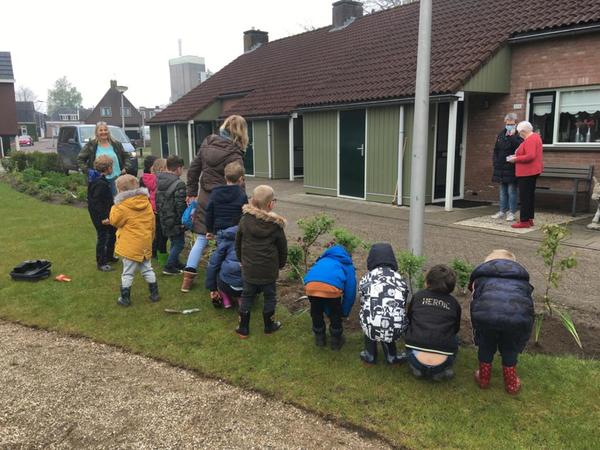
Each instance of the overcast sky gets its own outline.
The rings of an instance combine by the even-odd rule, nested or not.
[[[253,27],[269,32],[269,39],[273,40],[304,31],[304,26],[324,26],[330,24],[332,0],[235,0],[219,1],[209,0],[152,2],[136,0],[75,1],[67,0],[29,2],[2,1],[2,25],[0,29],[0,51],[11,51],[16,87],[25,86],[33,90],[39,100],[47,101],[47,91],[59,77],[66,76],[82,94],[84,107],[96,105],[109,87],[109,80],[114,79],[129,88],[126,95],[136,107],[168,104],[170,89],[168,60],[178,56],[178,38],[183,39],[183,53],[204,57],[208,69],[214,73],[243,52],[243,32]]]

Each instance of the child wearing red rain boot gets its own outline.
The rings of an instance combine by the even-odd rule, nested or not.
[[[470,278],[469,288],[473,293],[470,309],[475,342],[478,347],[479,368],[475,373],[475,379],[481,390],[489,387],[491,377],[492,363],[495,354],[498,350],[502,358],[504,382],[507,393],[514,395],[520,391],[521,383],[516,371],[518,355],[523,351],[530,337],[534,321],[534,308],[532,296],[533,288],[529,282],[529,275],[525,268],[517,262],[514,254],[506,250],[494,250],[481,265],[474,270]]]

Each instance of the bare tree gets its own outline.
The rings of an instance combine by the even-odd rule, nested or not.
[[[37,96],[29,87],[25,86],[19,86],[16,90],[15,92],[15,96],[17,101],[31,102],[35,102],[37,100]]]
[[[363,8],[367,11],[376,11],[388,9],[394,7],[405,4],[411,3],[416,0],[365,0],[363,3]]]

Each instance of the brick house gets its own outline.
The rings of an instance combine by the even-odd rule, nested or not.
[[[397,191],[402,205],[410,202],[411,155],[419,7],[418,2],[363,16],[361,2],[342,0],[333,3],[331,26],[269,42],[267,32],[252,29],[244,33],[244,54],[150,120],[154,153],[164,155],[178,153],[189,163],[203,138],[230,114],[240,114],[248,119],[251,142],[246,153],[246,171],[251,175],[268,178],[304,177],[304,189],[308,193],[390,202]],[[505,1],[487,0],[433,0],[433,15],[428,164],[426,202],[451,205],[456,198],[498,200],[497,187],[491,183],[492,148],[506,113],[516,111],[520,120],[529,119],[544,136],[546,162],[600,163],[600,57],[595,53],[600,41],[600,2],[593,1],[580,8],[574,1],[556,0]]]
[[[10,52],[0,52],[0,157],[6,155],[10,150],[11,141],[15,138],[17,131],[16,103],[15,99],[14,78],[11,55]]]
[[[142,118],[139,111],[128,99],[124,94],[122,99],[121,94],[117,88],[117,80],[110,80],[110,87],[103,97],[85,120],[85,124],[95,124],[100,121],[104,121],[109,125],[113,125],[118,127],[122,127],[123,123],[122,119],[124,118],[124,132],[132,139],[140,139],[140,128],[142,124]],[[121,99],[123,102],[123,111],[121,111]]]

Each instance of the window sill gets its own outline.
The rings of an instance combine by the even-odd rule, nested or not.
[[[547,145],[543,145],[543,151],[546,152],[600,152],[600,143],[595,144],[597,145],[591,144],[593,145],[571,145],[567,144]]]

